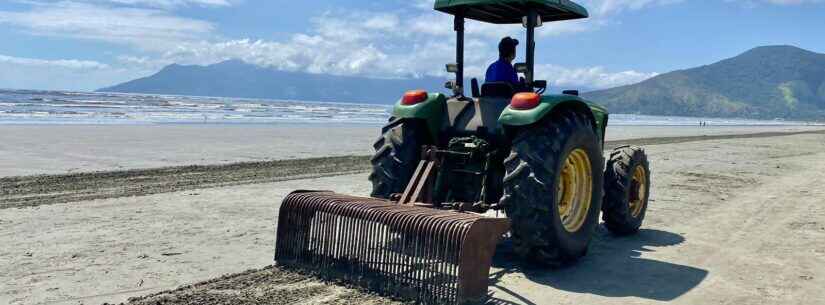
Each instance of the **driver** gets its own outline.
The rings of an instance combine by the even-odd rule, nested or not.
[[[498,45],[499,53],[499,59],[488,67],[485,78],[485,82],[508,82],[515,86],[518,85],[518,77],[512,63],[516,56],[516,47],[519,41],[508,36],[503,38]]]

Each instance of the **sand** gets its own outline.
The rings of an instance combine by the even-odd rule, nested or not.
[[[370,125],[329,125],[315,124],[293,125],[284,124],[266,125],[225,125],[218,125],[57,125],[12,125],[0,126],[0,177],[42,174],[58,174],[107,170],[137,169],[200,164],[215,164],[333,156],[370,154],[372,142],[378,137],[381,128]]]
[[[355,176],[337,176],[318,179],[296,180],[140,196],[76,202],[65,204],[45,205],[22,209],[10,208],[0,210],[0,243],[14,247],[0,247],[0,304],[94,304],[125,301],[127,297],[137,296],[252,268],[259,268],[272,263],[274,243],[274,222],[280,200],[291,191],[301,188],[323,189],[360,194],[369,193],[369,186],[363,173]]]
[[[198,165],[115,171],[8,177],[0,177],[0,208],[16,208],[99,199],[146,195],[224,186],[262,183],[367,172],[370,168],[369,156],[343,156],[314,158],[248,162],[213,165]]]
[[[299,125],[274,124],[270,125],[47,125],[10,125],[0,126],[0,177],[42,174],[60,174],[82,172],[136,169],[203,164],[218,164],[318,157],[353,155],[368,155],[372,153],[372,143],[379,136],[380,126],[365,124],[303,124]],[[701,128],[693,126],[608,126],[607,140],[619,140],[636,138],[742,134],[747,133],[799,131],[821,129],[815,126],[742,126],[736,127],[714,126]]]
[[[89,200],[135,196],[236,185],[252,184],[370,172],[369,155],[352,156],[345,156],[241,162],[206,165],[189,165],[142,169],[133,169],[57,174],[45,174],[25,176],[0,177],[0,208],[18,208]],[[778,132],[767,132],[746,134],[643,138],[605,141],[604,148],[608,151],[621,145],[635,145],[644,146],[683,143],[721,139],[738,139],[825,133],[822,129],[808,131]]]
[[[699,137],[684,141],[644,140],[653,166],[653,186],[647,220],[639,235],[616,239],[601,229],[587,257],[577,264],[561,270],[523,270],[503,248],[496,256],[491,289],[495,301],[505,304],[747,304],[823,304],[825,296],[825,196],[825,134],[798,134],[785,136],[733,137],[729,138]],[[221,279],[216,277],[264,267],[272,263],[275,218],[281,198],[294,189],[326,189],[363,196],[371,190],[364,173],[308,179],[261,183],[253,179],[240,185],[220,186],[205,184],[211,188],[166,189],[150,195],[89,200],[75,199],[62,203],[29,206],[25,208],[3,208],[0,200],[0,244],[9,245],[0,249],[0,304],[95,304],[126,301],[130,297],[151,295],[133,302],[147,305],[158,299],[195,300],[207,305],[217,295],[235,303],[252,291],[266,291],[264,300],[273,304],[328,304],[341,297],[349,303],[382,303],[390,301],[355,290],[325,284],[276,269],[255,270]],[[154,293],[212,279],[203,285],[186,286],[175,292]],[[293,301],[283,296],[292,293],[307,297]]]

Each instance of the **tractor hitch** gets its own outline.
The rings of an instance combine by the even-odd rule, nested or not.
[[[484,213],[491,209],[497,210],[502,208],[496,202],[491,202],[487,193],[487,184],[490,173],[490,165],[499,152],[491,149],[489,143],[477,137],[467,137],[465,138],[455,138],[450,141],[449,149],[442,149],[436,146],[426,145],[422,147],[421,159],[403,193],[390,195],[390,199],[401,204],[405,204],[466,212]]]

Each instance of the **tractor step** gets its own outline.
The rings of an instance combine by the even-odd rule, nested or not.
[[[282,203],[278,220],[275,259],[278,265],[299,267],[314,271],[325,277],[339,278],[375,291],[429,304],[461,304],[487,298],[489,271],[496,245],[501,237],[509,228],[509,219],[483,217],[477,214],[434,209],[407,204],[402,204],[380,199],[349,196],[325,191],[297,191],[288,195]]]

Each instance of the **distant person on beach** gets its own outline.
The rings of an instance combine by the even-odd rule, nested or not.
[[[514,85],[514,86],[518,84],[518,77],[512,63],[516,56],[516,47],[519,43],[519,41],[508,36],[503,38],[498,45],[499,53],[499,59],[488,67],[485,78],[485,82],[508,82]]]

